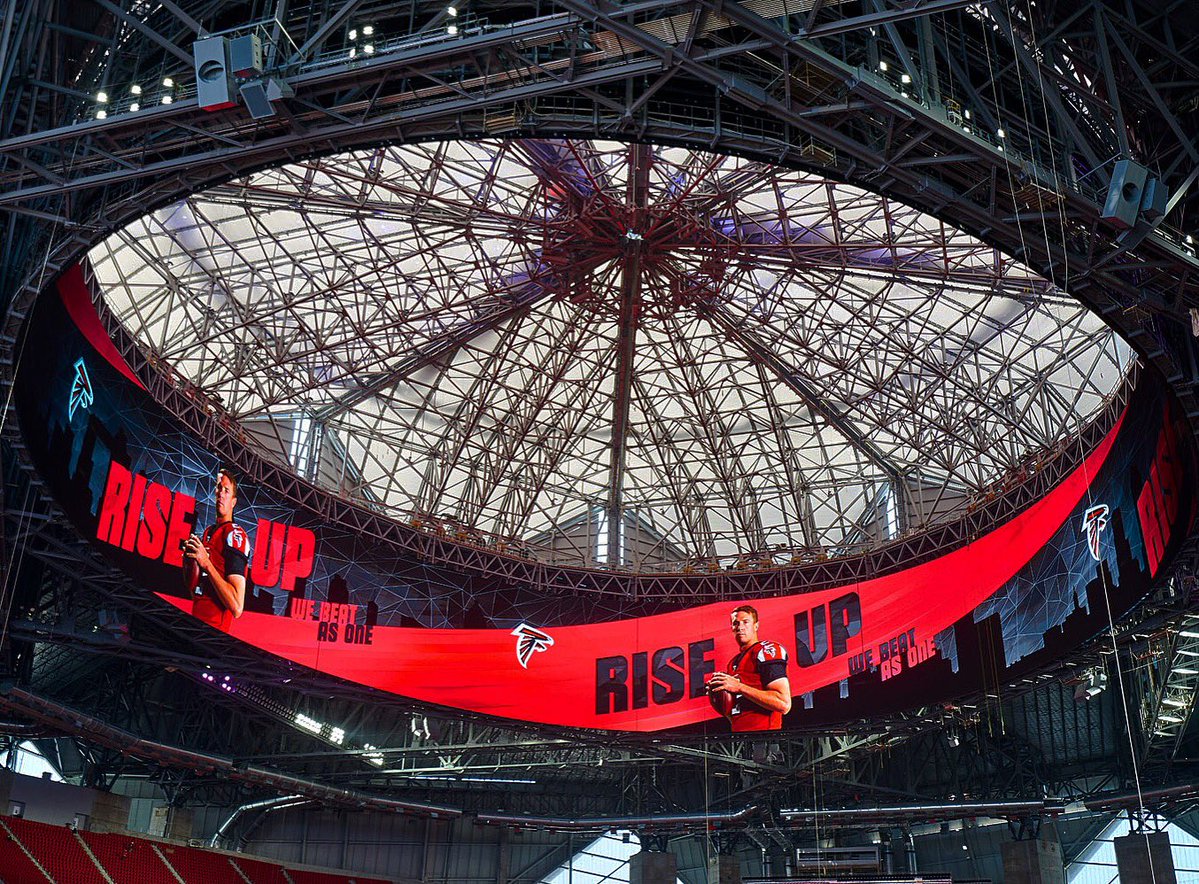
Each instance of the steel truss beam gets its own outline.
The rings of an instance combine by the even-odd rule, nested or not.
[[[919,104],[869,67],[862,20],[823,3],[791,18],[768,22],[737,3],[702,3],[705,14],[727,16],[737,27],[724,47],[655,38],[644,24],[697,7],[669,2],[594,5],[572,0],[563,14],[461,38],[384,49],[372,63],[332,64],[287,75],[298,96],[277,119],[253,124],[238,111],[207,115],[191,100],[102,121],[75,122],[60,83],[49,83],[44,69],[15,93],[9,65],[37,16],[53,20],[46,7],[10,5],[0,46],[0,96],[7,136],[0,144],[0,194],[5,242],[6,347],[14,343],[30,305],[49,277],[78,258],[98,237],[151,207],[255,167],[386,138],[409,139],[488,134],[502,116],[509,134],[619,137],[714,147],[810,168],[884,192],[960,224],[1036,269],[1103,315],[1170,381],[1193,423],[1197,420],[1195,351],[1185,311],[1196,305],[1194,253],[1167,228],[1138,225],[1125,240],[1098,219],[1108,173],[1102,162],[1128,144],[1170,187],[1174,217],[1193,217],[1194,194],[1186,176],[1195,153],[1178,84],[1194,81],[1193,36],[1171,34],[1168,17],[1153,18],[1140,6],[1068,8],[1069,20],[1014,21],[995,2],[984,7],[1002,32],[992,70],[950,32],[978,34],[976,13],[928,3],[920,11],[954,16],[932,41],[989,134],[950,119],[945,106]],[[419,558],[553,591],[563,573],[534,562],[401,529],[375,513],[337,501],[258,459],[208,403],[165,382],[123,341],[127,354],[160,399],[213,446],[231,452],[248,474],[351,531],[386,540]],[[962,523],[868,556],[761,574],[645,577],[637,592],[681,602],[834,585],[933,555],[1014,512],[1053,483],[1056,467]],[[873,760],[887,741],[872,736],[845,740],[856,753],[845,781],[847,795],[867,784],[881,794],[970,785],[995,794],[1043,778],[1070,787],[1070,769],[1047,770],[1028,747],[1011,747],[998,769],[970,768],[964,780],[948,780],[940,764],[956,761],[953,752],[910,741],[932,759],[921,777],[899,784]],[[699,761],[770,777],[778,787],[803,764],[839,764],[836,745],[787,744],[782,751],[792,766],[755,761],[749,746],[730,740],[705,745],[629,746],[607,756],[590,746],[562,764],[593,765],[619,756],[645,772],[680,763],[679,796]],[[64,561],[80,561],[105,593],[119,582],[70,539],[66,527],[30,505],[10,509],[4,531],[47,567],[65,575]],[[627,574],[570,574],[583,593],[625,598],[634,592]],[[22,624],[21,638],[37,642],[82,641],[50,624]],[[479,732],[446,750],[486,771]],[[1143,105],[1147,136],[1128,139],[1129,92]],[[299,38],[313,48],[337,29],[333,14]],[[516,741],[512,744],[544,768],[556,747]],[[412,743],[391,754],[420,764],[437,754]],[[227,657],[233,671],[250,673],[262,661]],[[890,15],[902,46],[915,46],[899,15]],[[1115,85],[1110,102],[1086,87],[1101,81]],[[924,73],[918,51],[907,53],[905,72]],[[147,648],[138,648],[148,666],[168,662]],[[556,58],[534,47],[574,46]],[[1000,145],[990,133],[1001,127],[1014,133]],[[181,47],[181,35],[159,26],[164,38]],[[582,39],[610,48],[578,51]],[[1109,41],[1117,48],[1105,61],[1099,54]],[[1019,92],[1003,92],[1022,76]],[[200,630],[187,639],[202,648]]]

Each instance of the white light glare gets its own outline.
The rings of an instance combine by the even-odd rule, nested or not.
[[[296,725],[301,728],[318,735],[322,726],[320,722],[302,713],[296,713],[294,720]]]
[[[162,85],[167,88],[173,88],[175,84],[173,78],[169,77],[164,77],[162,81]]]
[[[169,95],[164,95],[161,100],[162,105],[168,105],[172,103],[172,97]]]
[[[454,17],[458,16],[458,11],[457,6],[451,5],[446,7],[446,12],[449,16]]]
[[[142,92],[142,87],[138,84],[133,84],[130,88],[131,95],[139,96]]]
[[[878,66],[879,70],[883,72],[887,72],[888,68],[888,64],[884,61],[880,61]]]
[[[106,119],[108,113],[102,109],[97,111],[96,115],[96,119],[101,120]]]
[[[901,75],[901,83],[906,84],[910,84],[912,81],[910,74],[905,73]]]
[[[374,45],[370,43],[366,43],[363,48],[364,54],[370,55],[374,53],[375,49]]]
[[[996,133],[998,138],[1002,139],[1006,138],[1006,133],[1003,128],[999,128]]]
[[[362,30],[363,35],[369,37],[373,35],[374,31],[373,25],[365,25]]]
[[[348,34],[350,41],[357,40],[358,34],[357,29],[351,29]]]
[[[98,103],[104,104],[108,102],[108,94],[104,91],[99,91],[97,94],[96,99]]]
[[[356,48],[351,47],[349,51],[349,58],[351,59],[355,58],[357,53]]]
[[[458,27],[454,24],[450,24],[447,28],[447,34],[451,36],[457,35],[458,31]]]
[[[964,115],[965,119],[970,120],[971,118],[971,112],[968,108],[964,111]]]
[[[132,102],[129,108],[131,112],[137,112],[140,108],[140,104],[137,102]]]
[[[345,735],[345,731],[339,727],[332,727],[330,734],[330,741],[339,745],[343,744]]]

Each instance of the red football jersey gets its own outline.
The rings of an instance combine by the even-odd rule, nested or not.
[[[250,556],[250,544],[246,531],[233,522],[225,522],[209,527],[204,533],[202,541],[214,566],[227,577],[234,575],[244,576]],[[203,573],[194,592],[192,614],[212,626],[227,632],[231,627],[234,613],[225,607],[217,595],[207,573]]]
[[[744,684],[761,690],[777,679],[786,677],[787,653],[783,646],[770,641],[758,641],[736,655],[730,662],[727,671],[735,676]],[[730,717],[733,732],[779,729],[782,725],[782,713],[770,710],[738,693],[731,710]]]

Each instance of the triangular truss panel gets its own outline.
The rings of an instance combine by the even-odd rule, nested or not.
[[[405,520],[439,519],[475,536],[534,542],[534,554],[566,563],[639,564],[608,556],[601,541],[542,544],[562,524],[615,524],[617,512],[658,546],[695,563],[721,557],[842,552],[928,525],[930,516],[911,496],[967,504],[1028,462],[1065,444],[1106,401],[1128,368],[1129,350],[1096,316],[1018,263],[943,222],[891,199],[803,171],[697,150],[606,142],[525,139],[445,142],[383,147],[294,163],[221,184],[144,217],[91,249],[90,260],[110,311],[162,367],[203,389],[303,475]],[[937,519],[951,518],[961,507],[936,506]]]

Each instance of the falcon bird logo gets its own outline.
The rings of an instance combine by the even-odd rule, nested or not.
[[[1101,561],[1100,543],[1101,533],[1108,525],[1110,509],[1105,503],[1089,507],[1084,514],[1082,528],[1086,535],[1088,548],[1093,560]]]
[[[522,623],[510,633],[517,638],[516,651],[517,658],[522,668],[526,668],[529,660],[535,652],[541,652],[545,651],[554,644],[554,639],[548,634],[525,623]]]
[[[72,420],[75,412],[79,408],[86,410],[94,400],[94,395],[91,383],[83,359],[79,359],[74,366],[75,372],[69,399],[68,412],[68,421]]]

